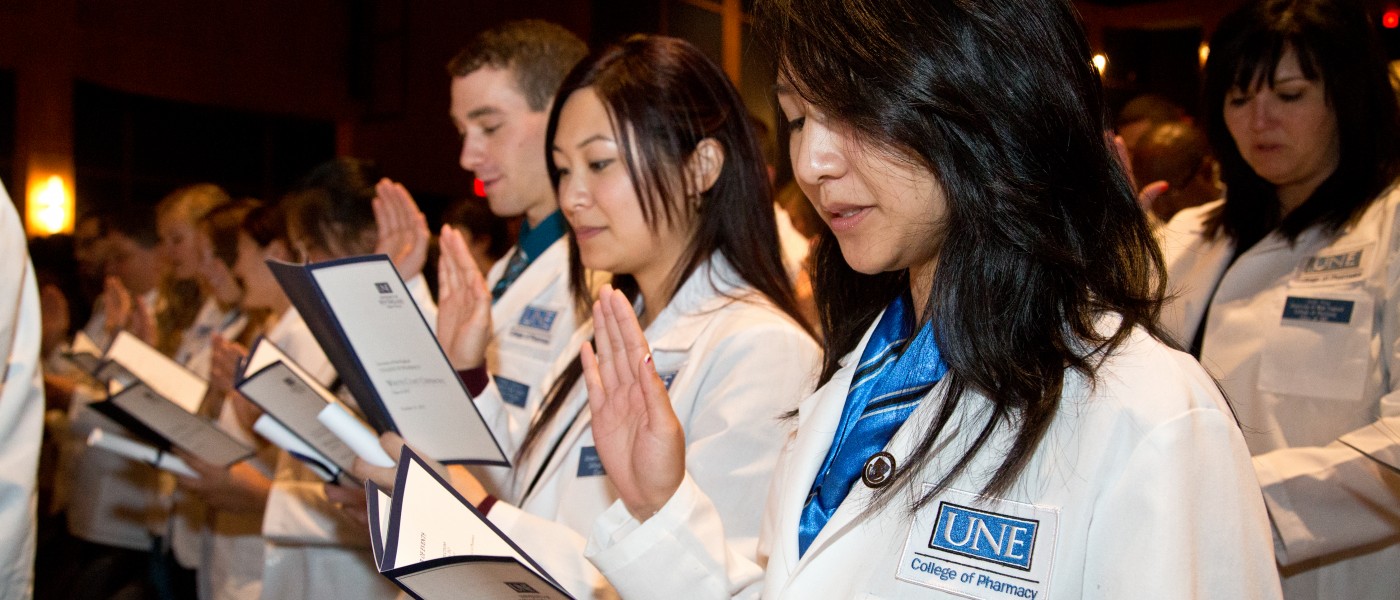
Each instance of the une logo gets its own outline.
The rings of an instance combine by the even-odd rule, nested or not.
[[[1026,571],[1030,570],[1033,546],[1039,522],[978,510],[944,502],[940,506],[929,547],[1000,564]]]
[[[557,311],[544,310],[533,306],[527,306],[519,321],[519,325],[538,330],[548,332],[557,316]]]
[[[387,294],[392,293],[392,289],[387,282],[377,282],[374,284],[379,293],[383,294]]]
[[[1361,249],[1353,252],[1330,256],[1316,256],[1309,258],[1304,268],[1304,272],[1312,273],[1359,267],[1362,254]]]
[[[520,582],[504,582],[512,591],[519,593],[523,593],[538,594],[538,591],[526,583]]]

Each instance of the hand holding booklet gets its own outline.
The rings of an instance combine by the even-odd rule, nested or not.
[[[207,390],[207,382],[131,334],[122,331],[113,341],[106,353],[99,373],[111,380],[111,388],[117,390],[106,400],[89,404],[91,408],[105,415],[161,449],[176,446],[209,463],[226,467],[253,454],[253,449],[246,446],[212,422],[196,414]]]
[[[397,468],[394,493],[391,497],[372,482],[365,482],[372,547],[376,563],[381,573],[418,600],[432,600],[467,597],[490,600],[540,600],[573,598],[544,569],[492,524],[412,451],[404,447]]]
[[[431,457],[443,463],[508,465],[508,460],[479,413],[471,397],[438,344],[435,335],[388,257],[375,254],[301,266],[269,259],[269,267],[304,320],[372,426],[381,433],[395,431]]]
[[[343,425],[333,429],[324,424],[327,415],[337,413],[349,416],[336,397],[273,343],[260,337],[255,342],[237,378],[236,389],[265,412],[253,427],[259,434],[309,465],[313,471],[325,481],[332,482],[347,478],[357,454],[364,454],[366,460],[379,466],[392,466],[392,462],[379,446],[377,440],[365,425],[353,417]],[[358,449],[345,442],[345,438],[356,440],[369,436],[369,449]]]

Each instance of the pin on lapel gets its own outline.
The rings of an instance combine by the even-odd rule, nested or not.
[[[895,459],[890,453],[882,451],[871,456],[865,463],[861,473],[861,480],[868,488],[877,489],[889,483],[895,470],[896,464]]]

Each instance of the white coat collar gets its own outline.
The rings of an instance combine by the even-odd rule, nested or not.
[[[721,253],[716,252],[696,269],[681,286],[668,305],[646,329],[646,336],[653,351],[672,352],[684,352],[689,350],[707,327],[714,323],[713,313],[736,301],[748,301],[765,302],[758,293],[748,286]]]
[[[569,247],[567,235],[554,242],[524,270],[495,303],[493,307],[514,307],[510,309],[516,311],[531,300],[536,298],[559,277],[567,277]],[[503,276],[508,257],[519,248],[513,248],[511,253],[493,265],[488,282],[493,285]],[[508,316],[493,314],[493,319],[502,319]]]

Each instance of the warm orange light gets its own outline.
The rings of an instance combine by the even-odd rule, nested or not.
[[[75,204],[71,188],[60,175],[54,174],[46,178],[38,177],[32,179],[28,190],[26,208],[26,228],[29,236],[45,236],[60,233],[71,233],[73,229]]]
[[[1209,43],[1203,42],[1198,46],[1198,55],[1201,68],[1204,68],[1210,53]]]
[[[1107,55],[1100,53],[1093,55],[1092,60],[1093,65],[1101,76],[1104,74],[1108,60]]]

